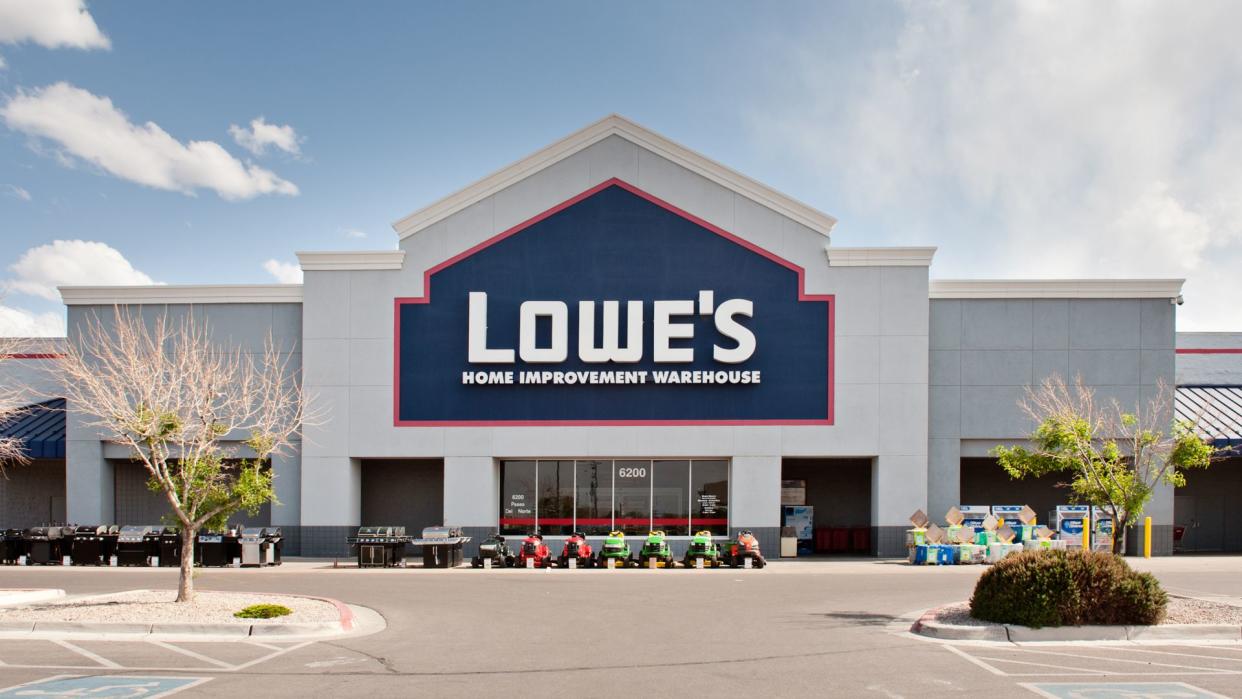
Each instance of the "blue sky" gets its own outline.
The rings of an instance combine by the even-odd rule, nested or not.
[[[0,332],[56,332],[61,307],[49,289],[57,283],[144,282],[275,282],[271,262],[293,264],[295,250],[392,248],[397,243],[389,223],[611,112],[619,113],[837,217],[834,245],[939,245],[933,277],[1188,276],[1180,329],[1242,329],[1237,269],[1242,257],[1242,116],[1242,61],[1228,29],[1242,25],[1242,4],[1205,2],[1179,8],[1167,3],[626,3],[200,3],[51,0],[0,0],[0,277],[7,290],[0,312]]]

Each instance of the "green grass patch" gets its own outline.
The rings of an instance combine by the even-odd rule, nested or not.
[[[268,619],[292,614],[292,610],[282,605],[272,604],[255,604],[247,607],[233,614],[236,618],[256,619]]]

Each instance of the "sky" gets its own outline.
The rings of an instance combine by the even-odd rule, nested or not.
[[[1178,330],[1242,330],[1242,53],[1235,36],[1242,19],[1239,2],[884,2],[365,2],[194,2],[131,0],[0,0],[0,335],[63,335],[65,314],[55,287],[62,284],[263,283],[299,281],[295,250],[395,249],[392,222],[612,112],[620,114],[840,219],[830,240],[838,246],[935,245],[932,278],[1186,277]]]

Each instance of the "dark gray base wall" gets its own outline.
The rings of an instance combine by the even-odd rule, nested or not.
[[[347,538],[357,533],[358,526],[301,526],[282,529],[288,535],[291,530],[297,530],[293,536],[298,539],[298,552],[289,554],[310,557],[351,557],[351,546],[347,542]],[[285,552],[290,552],[286,547]]]
[[[906,546],[906,532],[909,526],[873,526],[871,530],[872,546],[872,554],[881,557],[896,557],[905,558],[908,554]]]
[[[1152,556],[1173,556],[1173,525],[1152,525]],[[1144,528],[1140,525],[1130,528],[1125,544],[1126,556],[1143,556]]]
[[[487,538],[496,533],[497,529],[495,526],[486,527],[472,527],[462,526],[463,535],[471,538],[471,540],[463,546],[463,557],[469,559],[477,555],[479,544]],[[511,535],[506,537],[506,542],[510,544],[512,549],[522,538]],[[421,556],[421,550],[416,547],[410,547],[410,553],[413,554],[417,553]]]

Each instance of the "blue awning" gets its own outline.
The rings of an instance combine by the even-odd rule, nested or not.
[[[1242,446],[1242,386],[1180,386],[1176,388],[1175,405],[1175,414],[1178,419],[1197,424],[1197,432],[1203,439],[1220,448],[1234,450]]]
[[[65,409],[66,399],[54,399],[25,407],[16,414],[0,424],[0,437],[14,437],[22,439],[26,445],[27,455],[34,459],[57,459],[65,457],[66,414]]]

